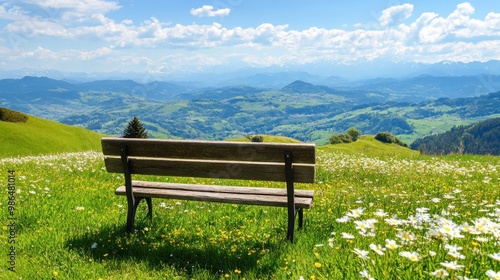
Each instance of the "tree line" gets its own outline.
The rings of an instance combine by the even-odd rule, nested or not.
[[[412,143],[410,147],[413,149],[418,150],[425,154],[477,154],[500,155],[500,118],[494,118],[485,121],[465,126],[456,126],[447,132],[418,139]]]

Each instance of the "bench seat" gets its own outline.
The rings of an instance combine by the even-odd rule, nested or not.
[[[206,185],[192,184],[168,183],[132,180],[132,184],[134,195],[138,197],[163,198],[212,202],[231,203],[283,207],[288,207],[287,190],[283,188],[267,188],[231,186]],[[295,208],[310,209],[313,201],[314,190],[295,190]],[[126,195],[126,186],[121,186],[116,189],[115,194],[120,195]]]

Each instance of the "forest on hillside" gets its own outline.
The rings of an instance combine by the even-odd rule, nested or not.
[[[417,140],[410,145],[412,149],[420,150],[422,153],[429,154],[475,154],[496,155],[500,155],[500,118],[494,118],[485,121],[465,126],[456,126],[444,133],[425,137]]]

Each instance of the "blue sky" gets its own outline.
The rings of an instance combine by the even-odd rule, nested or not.
[[[350,1],[323,0],[313,1],[296,0],[282,1],[242,0],[177,0],[110,1],[105,0],[8,0],[0,3],[0,70],[12,70],[24,68],[51,69],[66,72],[97,72],[130,71],[146,73],[186,73],[224,69],[228,71],[246,67],[289,67],[318,64],[346,65],[377,61],[396,63],[416,62],[431,63],[446,61],[466,62],[500,60],[500,1],[395,1],[356,0]]]

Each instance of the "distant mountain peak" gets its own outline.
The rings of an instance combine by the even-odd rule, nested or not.
[[[327,92],[328,88],[324,86],[320,86],[314,85],[310,83],[299,80],[297,80],[293,82],[282,88],[281,89],[282,92],[295,93],[308,93]]]

